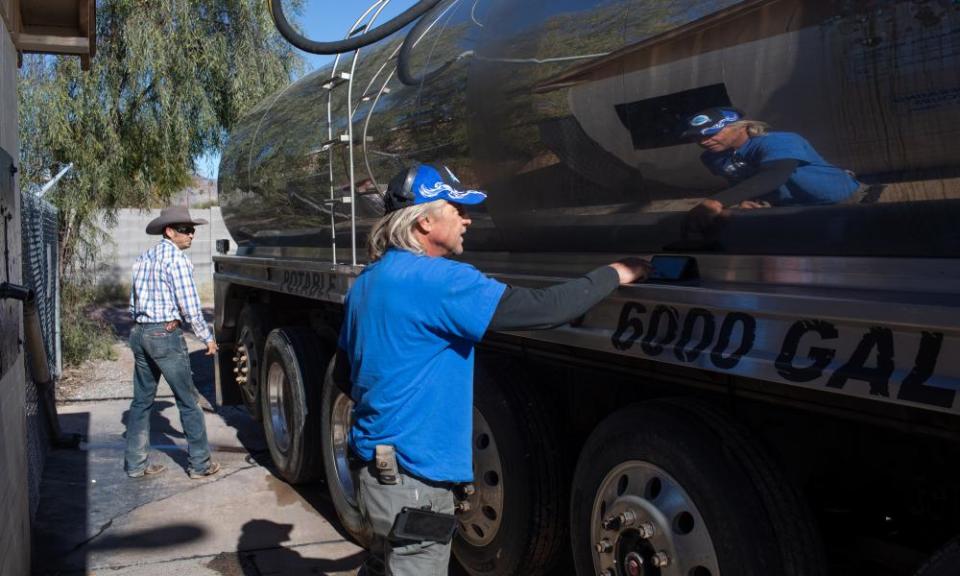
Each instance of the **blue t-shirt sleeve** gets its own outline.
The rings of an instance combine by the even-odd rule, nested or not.
[[[485,275],[470,265],[452,261],[444,261],[437,271],[443,274],[442,288],[440,290],[436,321],[439,329],[445,333],[474,342],[479,342],[482,338],[507,285]]]
[[[755,162],[759,164],[781,160],[795,160],[803,164],[808,164],[811,160],[810,155],[807,150],[808,146],[805,140],[797,134],[786,132],[775,132],[751,139],[750,143],[755,145]]]

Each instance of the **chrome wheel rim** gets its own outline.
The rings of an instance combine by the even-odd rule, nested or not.
[[[348,442],[352,419],[353,400],[343,393],[338,393],[333,406],[331,416],[331,425],[330,429],[332,450],[336,472],[336,481],[345,500],[353,507],[357,507],[356,486],[349,462],[349,447]]]
[[[267,386],[271,427],[276,447],[281,453],[286,454],[289,448],[289,437],[287,417],[287,402],[286,391],[288,386],[286,376],[282,367],[279,363],[272,363],[268,371]]]
[[[706,525],[696,505],[677,480],[662,469],[648,462],[636,460],[622,463],[613,469],[604,477],[593,503],[590,534],[596,573],[605,576],[623,575],[638,576],[650,575],[669,576],[721,576],[715,548]]]
[[[494,436],[489,425],[480,412],[474,407],[473,441],[474,493],[467,498],[469,509],[458,516],[458,528],[461,538],[468,543],[478,547],[488,545],[495,537],[501,527],[503,508],[503,474],[502,463]]]

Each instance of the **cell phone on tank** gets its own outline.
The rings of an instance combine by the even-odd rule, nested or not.
[[[424,509],[404,507],[397,516],[389,535],[390,539],[397,540],[426,541],[432,541],[446,544],[450,542],[456,530],[456,517],[452,514],[446,514]]]
[[[648,280],[650,282],[669,283],[686,282],[699,280],[699,272],[696,259],[690,256],[670,255],[654,255],[651,260],[651,271]]]

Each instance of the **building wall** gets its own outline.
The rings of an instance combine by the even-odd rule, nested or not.
[[[146,235],[145,230],[147,223],[159,216],[160,210],[144,210],[128,209],[118,211],[116,227],[105,227],[111,239],[101,247],[98,270],[98,281],[102,284],[129,285],[132,266],[140,254],[158,242],[160,237]],[[192,246],[186,253],[194,265],[194,275],[201,298],[205,305],[213,305],[213,273],[212,258],[215,253],[215,242],[219,239],[230,239],[231,247],[230,253],[235,253],[236,246],[224,224],[219,207],[204,209],[190,209],[191,217],[206,219],[211,224],[198,226]]]
[[[26,456],[27,440],[26,435],[24,354],[21,344],[23,337],[21,321],[22,313],[20,302],[13,300],[0,301],[0,372],[0,500],[0,575],[23,576],[29,574],[30,540],[28,477]],[[2,18],[0,34],[0,145],[17,164],[19,158],[17,103],[17,56],[4,19]],[[0,254],[4,261],[0,271],[0,281],[22,284],[20,204],[16,178],[11,186],[4,186],[0,202],[5,230],[0,240],[6,244]],[[11,3],[7,0],[0,0],[0,9],[9,14]]]

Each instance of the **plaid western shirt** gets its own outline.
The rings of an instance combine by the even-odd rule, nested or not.
[[[161,242],[141,255],[133,266],[133,278],[130,297],[130,311],[136,323],[156,323],[180,320],[188,323],[196,336],[208,344],[214,339],[203,316],[200,301],[193,277],[193,265],[183,252],[169,239],[164,238]]]

